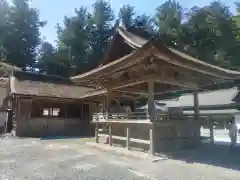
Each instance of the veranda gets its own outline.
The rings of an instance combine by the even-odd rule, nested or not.
[[[203,62],[176,50],[161,44],[156,40],[146,40],[135,34],[130,32],[123,28],[119,27],[105,58],[101,66],[84,74],[76,76],[71,79],[78,83],[88,83],[95,87],[95,91],[87,93],[82,99],[86,99],[99,102],[102,106],[101,110],[95,106],[97,114],[95,114],[92,123],[96,124],[96,130],[95,134],[97,144],[100,140],[99,137],[109,137],[107,142],[111,147],[113,144],[125,146],[129,149],[136,147],[149,150],[149,152],[153,153],[165,150],[170,150],[194,147],[198,146],[200,142],[200,128],[201,122],[199,114],[198,89],[205,85],[226,80],[232,80],[240,77],[240,72],[223,69]],[[178,90],[191,89],[194,93],[194,116],[184,116],[181,111],[175,110],[166,114],[156,112],[154,103],[157,92],[168,92]],[[147,114],[138,114],[134,105],[135,100],[139,98],[146,98],[148,103],[148,109]],[[124,103],[131,107],[132,112],[126,113],[121,108]],[[100,124],[109,127],[105,132],[99,132]]]

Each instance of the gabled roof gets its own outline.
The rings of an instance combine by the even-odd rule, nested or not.
[[[167,109],[165,105],[158,105],[155,101],[155,105],[154,103],[155,107],[155,109],[158,110],[163,111],[167,111]],[[147,110],[148,108],[148,104],[145,105],[138,108],[136,109]]]
[[[4,62],[0,61],[0,77],[8,77],[12,72],[12,71],[16,70],[20,71],[22,69],[15,66],[8,64]]]
[[[232,88],[220,90],[210,91],[200,92],[198,95],[199,102],[199,106],[203,106],[220,105],[225,105],[234,103],[235,99],[239,93],[239,91],[237,87]],[[157,101],[157,104],[166,102],[165,103],[167,108],[168,107],[193,107],[194,105],[194,99],[193,94],[187,94],[179,97],[178,100],[161,101]]]
[[[233,88],[219,90],[211,91],[200,92],[198,95],[199,102],[199,106],[220,106],[233,104],[235,101],[235,100],[239,93],[239,89],[237,87],[233,87]],[[194,99],[193,94],[188,94],[180,96],[178,99],[161,100],[155,101],[155,108],[158,109],[159,109],[160,106],[162,110],[162,107],[170,108],[173,107],[193,107],[194,105]],[[148,105],[146,105],[139,108],[140,109],[147,109],[148,107]]]
[[[93,90],[93,89],[85,86],[81,86],[77,85],[69,79],[56,76],[52,76],[38,73],[25,72],[21,71],[14,71],[12,76],[10,76],[10,94],[24,95],[29,96],[50,97],[54,97],[70,99],[80,99],[80,97],[85,95],[88,91]]]
[[[135,34],[122,27],[119,27],[117,30],[118,34],[124,39],[126,43],[134,49],[139,49],[148,42],[148,39],[146,39]],[[150,37],[149,38],[150,40]]]
[[[8,84],[9,80],[9,78],[0,77],[0,88],[6,88]]]
[[[206,114],[207,115],[215,114],[220,115],[225,115],[229,114],[227,115],[236,114],[240,112],[240,111],[236,109],[223,109],[221,110],[200,110],[200,114],[202,115]],[[184,114],[192,115],[196,112],[192,111],[188,110],[189,111],[183,111]]]
[[[145,44],[147,43],[147,39],[151,38],[150,37],[145,35],[144,37],[149,37],[146,39],[141,37],[131,32],[132,31],[134,32],[136,32],[136,28],[131,27],[131,31],[125,29],[127,28],[123,26],[118,27],[118,25],[115,29],[114,35],[110,38],[108,44],[107,49],[105,53],[105,55],[103,59],[100,63],[100,66],[104,65],[117,59],[120,58],[117,53],[119,53],[119,49],[121,50],[121,56],[124,56],[140,48]],[[126,52],[122,52],[125,49]]]
[[[132,33],[121,27],[118,27],[116,36],[120,36],[132,49],[131,53],[125,55],[118,59],[114,59],[110,60],[108,64],[103,65],[86,73],[73,77],[71,78],[80,81],[78,82],[83,82],[87,80],[91,80],[93,78],[97,78],[109,73],[118,68],[119,70],[122,66],[126,66],[129,64],[133,63],[133,61],[137,61],[142,58],[142,59],[147,58],[151,56],[155,56],[158,60],[183,68],[214,77],[225,79],[236,79],[240,78],[240,72],[226,69],[206,63],[177,50],[173,48],[169,47],[162,43],[157,39],[146,39]],[[120,48],[122,47],[115,47],[109,48]]]

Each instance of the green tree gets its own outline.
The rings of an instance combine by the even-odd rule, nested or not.
[[[153,19],[149,16],[145,14],[143,14],[138,16],[134,19],[133,26],[136,28],[142,28],[147,32],[151,34],[152,34],[156,33],[154,31]]]
[[[6,52],[6,60],[7,62],[20,67],[32,66],[35,62],[36,58],[36,49],[40,42],[40,28],[44,26],[46,23],[39,20],[39,14],[37,9],[31,8],[29,6],[28,0],[12,0],[13,5],[9,7],[7,11],[2,11],[0,8],[0,14],[4,12],[5,16],[2,17],[5,21],[4,25],[1,24],[1,26],[4,31],[1,35],[1,45],[5,48]],[[2,9],[6,10],[6,8]]]
[[[184,25],[184,32],[181,40],[184,42],[186,50],[200,59],[206,61],[210,63],[219,65],[224,67],[233,68],[233,64],[236,65],[238,64],[237,60],[239,56],[239,51],[237,51],[239,46],[238,33],[238,29],[235,22],[232,19],[232,15],[229,10],[229,8],[217,1],[211,3],[207,6],[201,8],[195,7],[190,10],[187,15],[188,21]]]
[[[127,28],[133,26],[134,21],[135,17],[135,13],[136,15],[135,11],[134,6],[132,6],[128,4],[127,5],[123,5],[120,9],[119,12],[118,17]]]
[[[164,3],[158,7],[157,7],[155,16],[154,21],[155,19],[155,24],[157,28],[157,32],[163,42],[169,45],[175,46],[180,44],[180,39],[182,32],[182,23],[184,12],[183,8],[182,7],[177,1],[173,0],[169,0]]]
[[[61,53],[59,53],[63,55],[65,52],[65,55],[69,61],[69,64],[72,64],[72,74],[85,72],[87,68],[86,65],[88,62],[90,52],[90,37],[91,25],[90,20],[91,22],[91,16],[84,7],[80,8],[75,10],[75,15],[72,17],[65,17],[64,22],[64,26],[62,27],[58,26],[57,28],[58,36],[58,50],[62,52]]]
[[[93,5],[92,20],[91,25],[92,23],[91,34],[90,47],[91,53],[89,67],[90,68],[96,67],[96,66],[103,57],[105,50],[107,44],[110,37],[112,36],[113,32],[113,27],[114,13],[109,3],[109,2],[102,0],[97,0]]]
[[[39,51],[39,55],[37,63],[37,66],[40,72],[43,73],[62,76],[65,77],[66,77],[70,76],[72,72],[72,66],[71,61],[69,61],[67,54],[68,49],[63,47],[58,49],[57,49],[54,47],[48,42],[43,42]]]

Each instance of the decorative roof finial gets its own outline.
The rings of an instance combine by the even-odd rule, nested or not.
[[[127,29],[125,23],[124,24],[123,20],[119,19],[118,22],[119,20],[119,27],[121,27],[125,29],[126,30]]]

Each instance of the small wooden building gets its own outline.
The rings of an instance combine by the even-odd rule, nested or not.
[[[91,90],[91,88],[84,86],[78,86],[73,82],[71,80],[54,76],[18,71],[14,71],[12,75],[9,78],[9,89],[8,94],[14,114],[14,119],[16,134],[16,136],[29,136],[33,137],[50,136],[83,136],[92,135],[92,125],[90,124],[91,116],[91,111],[89,103],[86,101],[82,102],[79,98],[87,92]]]
[[[200,121],[198,105],[198,89],[205,85],[225,80],[240,79],[240,72],[228,70],[208,64],[163,44],[157,39],[151,39],[144,30],[132,28],[117,27],[116,32],[110,43],[104,59],[99,67],[86,73],[71,78],[77,83],[87,83],[95,87],[95,91],[84,96],[84,100],[96,99],[102,97],[102,103],[105,107],[101,117],[105,117],[101,121],[97,117],[93,121],[96,125],[96,142],[99,142],[99,136],[103,136],[107,136],[109,145],[117,144],[132,148],[137,146],[142,148],[147,147],[151,153],[164,150],[195,147],[200,143]],[[160,92],[166,92],[179,90],[190,89],[194,91],[194,116],[185,119],[178,114],[171,115],[167,114],[157,114],[154,108],[155,95]],[[135,113],[134,102],[135,98],[146,98],[148,103],[148,113],[141,116]],[[115,106],[119,106],[125,102],[126,97],[128,97],[128,104],[133,106],[133,112],[129,113],[121,113],[120,109],[114,108],[115,113],[111,107]],[[100,135],[98,129],[99,125],[106,125],[108,128],[104,134]]]

